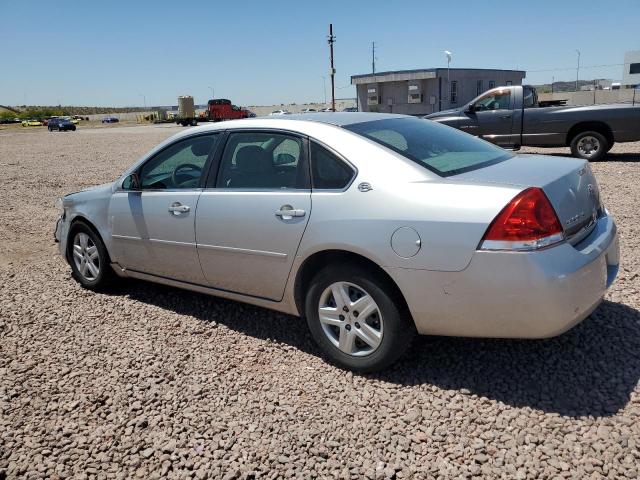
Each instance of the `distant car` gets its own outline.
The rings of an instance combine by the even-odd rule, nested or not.
[[[344,112],[358,112],[358,108],[356,107],[347,107],[342,110]]]
[[[284,110],[280,109],[282,110],[277,110],[273,111],[269,114],[270,116],[285,115],[289,114],[291,113],[287,110]]]
[[[245,110],[247,113],[247,118],[253,118],[257,117],[256,113],[253,112],[253,111],[246,109],[242,109]]]
[[[43,124],[41,121],[33,119],[28,119],[30,120],[24,120],[22,121],[22,125],[23,127],[32,126],[42,126]]]
[[[48,121],[48,130],[51,132],[55,130],[58,131],[69,131],[67,130],[76,131],[76,125],[66,118],[53,118]]]
[[[306,108],[308,109],[304,109],[300,112],[303,113],[313,113],[317,112],[317,110],[312,108]]]
[[[111,116],[107,116],[102,119],[102,123],[118,123],[119,121],[120,120],[116,117]]]
[[[319,111],[321,112],[335,112],[335,110],[329,107],[321,110]]]

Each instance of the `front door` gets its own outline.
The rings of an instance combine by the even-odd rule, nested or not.
[[[274,300],[281,300],[291,267],[311,212],[311,195],[305,139],[292,134],[264,131],[230,133],[224,149],[217,176],[201,194],[196,215],[196,236],[200,261],[207,283],[213,288]]]
[[[112,259],[127,269],[178,280],[201,284],[205,283],[197,254],[195,239],[195,215],[208,158],[213,151],[219,134],[209,134],[186,138],[170,145],[144,163],[138,171],[139,185],[128,184],[126,179],[122,189],[112,195],[109,211],[110,220],[112,227]]]
[[[460,127],[465,131],[472,134],[503,147],[509,148],[515,144],[517,136],[513,136],[513,111],[511,90],[506,89],[504,90],[495,90],[475,101],[475,111],[466,113],[469,119],[469,128]]]

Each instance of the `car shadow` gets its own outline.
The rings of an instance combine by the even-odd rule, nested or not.
[[[444,389],[459,390],[466,394],[487,397],[515,407],[528,407],[567,416],[611,416],[626,406],[640,378],[640,312],[623,304],[604,301],[588,319],[559,337],[541,340],[480,339],[426,336],[418,338],[406,354],[388,370],[362,377],[408,386],[430,384]],[[313,355],[322,354],[311,338],[304,319],[244,304],[145,282],[128,282],[126,295],[135,300],[150,304],[207,322],[216,322],[242,334],[287,344]]]

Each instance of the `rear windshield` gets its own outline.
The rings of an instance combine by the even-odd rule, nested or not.
[[[496,146],[450,127],[445,126],[429,120],[414,118],[394,118],[346,125],[344,128],[383,145],[434,172],[442,176],[450,176],[477,169],[500,162],[512,157],[510,153]]]

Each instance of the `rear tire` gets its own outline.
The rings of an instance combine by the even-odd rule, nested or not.
[[[403,307],[403,303],[387,280],[377,273],[355,265],[330,265],[319,272],[312,280],[306,296],[305,307],[307,321],[311,334],[330,362],[340,367],[359,372],[370,372],[384,369],[398,359],[409,347],[416,333],[412,320]]]
[[[67,260],[71,267],[73,277],[82,287],[96,291],[101,291],[111,285],[116,276],[110,264],[110,259],[107,250],[99,236],[89,226],[82,222],[76,222],[71,228],[68,239],[67,250]]]
[[[584,131],[574,136],[570,144],[571,152],[574,157],[581,158],[590,161],[597,161],[601,159],[610,148],[608,140],[601,133],[594,131]]]

